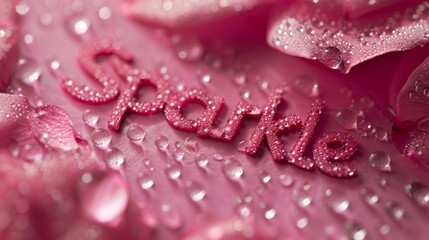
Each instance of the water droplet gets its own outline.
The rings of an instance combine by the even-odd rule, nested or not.
[[[374,136],[377,140],[383,141],[387,141],[388,139],[388,134],[386,130],[382,127],[374,127],[372,132]]]
[[[209,161],[209,158],[207,156],[203,155],[198,155],[200,156],[195,157],[195,161],[198,167],[199,166],[200,168],[204,168],[208,165]]]
[[[114,221],[121,218],[120,217],[124,212],[127,206],[129,198],[129,195],[126,182],[121,175],[109,172],[102,172],[94,171],[92,172],[88,172],[83,174],[78,185],[78,195],[83,212],[90,218],[100,223],[107,223],[118,224]]]
[[[193,36],[187,35],[175,35],[171,38],[171,42],[172,46],[176,53],[180,60],[181,59],[187,61],[195,61],[201,58],[203,54],[203,47],[199,39]]]
[[[98,147],[100,148],[104,148],[108,147],[112,140],[112,137],[109,131],[105,129],[99,128],[95,130],[94,130],[91,137],[92,142]]]
[[[161,205],[160,214],[160,220],[164,225],[165,226],[170,229],[177,229],[181,227],[183,223],[183,217],[180,212],[171,206],[167,204],[163,204]]]
[[[293,177],[289,174],[285,173],[281,173],[283,174],[280,174],[278,178],[280,185],[284,187],[288,187],[292,186],[294,182]]]
[[[357,121],[358,115],[357,113],[349,109],[343,109],[336,114],[336,119],[338,124],[342,127],[346,129],[355,129],[357,125]]]
[[[132,141],[136,142],[140,141],[144,139],[146,134],[142,127],[141,127],[137,125],[133,125],[128,129],[127,133],[127,137]]]
[[[244,169],[240,162],[234,159],[226,159],[222,167],[223,172],[229,179],[233,180],[237,180],[241,178],[241,177],[244,173]]]
[[[104,20],[108,20],[111,16],[111,11],[109,7],[105,6],[101,7],[98,11],[98,15],[100,19]]]
[[[151,177],[146,174],[145,174],[141,177],[140,178],[140,186],[143,190],[147,190],[152,188],[154,186],[155,182]]]
[[[295,80],[294,85],[296,90],[300,92],[306,96],[310,97],[314,97],[319,95],[319,86],[317,82],[313,77],[306,75],[301,75]]]
[[[391,161],[390,156],[386,153],[382,151],[378,151],[371,153],[369,157],[369,162],[372,167],[380,171],[387,172],[391,172]]]
[[[199,142],[195,139],[191,137],[187,137],[185,140],[184,144],[187,149],[191,151],[197,152],[199,148],[198,143]]]
[[[325,199],[327,206],[337,213],[343,213],[349,208],[350,204],[349,200],[341,193],[334,191],[328,189],[325,193]]]
[[[385,224],[386,225],[382,225],[379,230],[379,231],[381,235],[385,235],[389,234],[391,229],[390,230],[390,226]]]
[[[16,72],[18,79],[22,82],[28,85],[32,85],[34,83],[39,80],[42,73],[42,71],[39,65],[34,61],[30,59],[24,59],[24,58],[19,60],[17,65]]]
[[[260,179],[262,183],[267,184],[271,182],[272,178],[270,174],[268,172],[264,171],[260,171],[259,174],[259,179]]]
[[[83,113],[82,118],[86,125],[90,126],[91,127],[96,127],[99,120],[99,116],[96,114],[91,110],[87,110]]]
[[[78,35],[82,35],[86,33],[88,30],[90,26],[90,24],[88,20],[86,19],[77,19],[73,24],[73,32]]]
[[[215,153],[217,154],[213,154],[213,159],[217,161],[222,161],[224,159],[222,155]]]
[[[308,226],[309,222],[309,219],[306,217],[301,217],[303,218],[298,219],[297,223],[296,223],[298,228],[301,229],[302,229]]]
[[[16,4],[15,8],[17,13],[20,15],[25,15],[30,11],[30,7],[27,1],[20,1],[20,2]]]
[[[184,159],[185,155],[185,151],[183,151],[183,150],[179,148],[175,148],[173,151],[173,156],[176,161],[182,161]]]
[[[361,193],[363,201],[366,203],[371,206],[377,204],[379,200],[379,199],[378,195],[374,194],[376,193],[369,189],[362,189]]]
[[[272,208],[269,208],[265,210],[264,215],[265,219],[270,220],[272,220],[275,216],[276,218],[277,213],[276,209]]]
[[[168,138],[162,135],[156,138],[154,142],[157,148],[164,151],[168,148],[169,144]]]
[[[172,163],[174,164],[170,164],[166,166],[165,172],[168,178],[172,180],[177,180],[182,174],[182,170],[183,170],[180,164],[178,164]]]
[[[424,184],[420,182],[414,181],[405,186],[405,191],[407,195],[408,196],[419,204],[424,206],[429,204],[429,188]]]
[[[310,185],[306,185],[306,186],[299,188],[293,190],[293,198],[298,205],[303,208],[305,208],[309,206],[311,204],[312,200],[311,196],[310,195],[310,189],[311,188],[305,187]]]
[[[345,225],[346,225],[346,230],[348,231],[348,235],[349,235],[351,239],[356,240],[361,240],[365,239],[367,235],[367,231],[359,224],[354,222],[348,221],[347,221]]]
[[[338,48],[330,46],[323,49],[323,50],[320,57],[320,61],[328,67],[332,68],[333,69],[338,69],[341,65],[343,61],[340,50]]]
[[[191,200],[195,202],[198,202],[204,199],[206,195],[206,192],[200,184],[193,182],[187,182],[186,185],[186,191]]]
[[[210,83],[210,82],[212,79],[211,75],[207,74],[203,74],[205,75],[202,75],[200,79],[201,83],[206,84]]]
[[[254,213],[254,210],[252,205],[246,202],[241,202],[237,207],[237,212],[239,216],[244,217],[248,217]]]
[[[418,122],[420,123],[417,124],[417,128],[423,131],[428,132],[429,132],[429,117],[425,118]]]
[[[112,149],[108,149],[104,154],[104,159],[108,166],[113,169],[120,169],[123,164],[124,164],[124,156],[120,150],[116,148],[110,148]]]
[[[398,219],[396,220],[402,219],[405,214],[405,209],[397,203],[393,202],[388,202],[386,205],[386,210],[388,214],[390,214],[393,218]]]

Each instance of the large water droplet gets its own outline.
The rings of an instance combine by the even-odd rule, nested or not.
[[[156,138],[154,142],[157,148],[164,151],[168,148],[169,144],[168,138],[162,135]]]
[[[193,36],[187,35],[174,35],[171,39],[171,43],[173,48],[177,54],[178,58],[187,61],[193,61],[197,60],[201,58],[203,54],[203,47],[199,39]]]
[[[137,125],[133,125],[128,129],[127,133],[127,137],[132,141],[136,142],[140,141],[144,138],[146,134],[142,127],[141,127]]]
[[[86,125],[90,126],[91,127],[96,127],[99,120],[99,116],[96,114],[91,110],[87,110],[83,113],[82,118]]]
[[[182,175],[182,171],[183,169],[181,165],[173,163],[166,166],[165,172],[168,178],[172,180],[176,180],[177,179]]]
[[[382,151],[378,151],[371,153],[369,157],[369,162],[372,167],[380,171],[387,172],[391,172],[391,161],[390,156],[386,153]]]
[[[104,148],[108,147],[112,140],[112,137],[109,131],[105,129],[100,128],[95,130],[94,130],[91,136],[91,139],[94,144],[98,147],[100,148]]]
[[[112,149],[108,149],[104,154],[104,159],[108,166],[113,169],[120,169],[122,165],[123,165],[125,161],[123,153],[118,149],[116,148],[110,148]]]
[[[40,67],[34,60],[30,59],[24,59],[24,58],[19,60],[16,69],[16,73],[19,80],[24,83],[28,85],[32,85],[33,84],[40,79],[40,77],[42,73],[42,71]]]
[[[204,168],[208,165],[209,161],[209,158],[205,155],[199,155],[195,157],[195,161],[198,167],[203,168]]]
[[[121,175],[109,172],[102,172],[94,171],[92,172],[88,172],[83,174],[78,185],[78,194],[81,206],[86,216],[95,221],[101,223],[118,224],[121,216],[124,212],[128,203],[129,195],[125,180],[121,176]]]
[[[223,172],[229,179],[233,180],[237,180],[241,178],[241,177],[244,173],[244,169],[240,162],[234,159],[226,159],[222,167]]]
[[[338,48],[330,46],[323,49],[323,50],[320,57],[320,61],[328,67],[334,69],[338,69],[341,65],[343,60],[341,54],[340,50]]]
[[[405,191],[408,196],[416,202],[421,205],[428,205],[429,203],[429,188],[424,184],[420,182],[414,181],[405,186]]]
[[[161,205],[160,214],[159,212],[161,221],[164,225],[165,226],[170,229],[177,229],[181,227],[183,223],[183,217],[181,213],[178,210],[167,204],[163,204]]]
[[[355,129],[357,125],[357,121],[358,115],[357,113],[349,109],[343,109],[336,114],[336,119],[338,124],[342,127],[346,129]]]
[[[198,202],[204,199],[206,195],[206,192],[201,185],[195,182],[187,182],[186,184],[186,188],[185,190],[188,195],[191,199],[192,201],[197,202]]]
[[[300,92],[306,96],[310,97],[314,97],[319,95],[319,86],[317,82],[313,77],[306,75],[301,75],[303,76],[299,76],[295,81],[294,86],[296,90]]]

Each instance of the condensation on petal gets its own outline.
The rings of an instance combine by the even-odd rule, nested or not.
[[[330,68],[338,70],[347,74],[353,66],[370,59],[388,52],[407,50],[424,44],[429,41],[429,5],[425,3],[390,12],[385,12],[370,17],[351,19],[342,12],[309,3],[301,3],[292,5],[280,14],[270,27],[268,35],[268,42],[274,48],[288,54],[311,59],[318,60]]]

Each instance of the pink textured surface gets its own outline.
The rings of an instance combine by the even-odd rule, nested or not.
[[[25,84],[15,77],[8,92],[23,93],[34,107],[43,103],[61,107],[67,113],[52,111],[63,119],[62,126],[69,131],[68,116],[78,135],[71,134],[79,149],[55,149],[59,142],[55,141],[52,146],[41,141],[38,130],[54,126],[53,131],[62,133],[56,125],[41,123],[36,129],[37,146],[43,148],[42,160],[27,159],[24,150],[12,151],[21,140],[15,139],[0,146],[0,195],[9,197],[0,199],[0,239],[211,239],[239,239],[253,231],[255,239],[360,239],[364,235],[369,239],[427,239],[428,201],[417,202],[413,198],[417,193],[407,193],[406,185],[416,180],[425,186],[429,184],[428,171],[418,159],[408,159],[392,140],[393,117],[389,114],[389,106],[395,107],[397,91],[388,85],[403,85],[413,69],[429,54],[428,46],[405,53],[390,53],[359,65],[346,75],[326,68],[322,64],[283,54],[270,48],[266,43],[269,13],[268,8],[261,8],[236,16],[194,27],[173,30],[134,21],[121,11],[123,2],[114,0],[94,1],[76,1],[34,0],[27,2],[30,10],[21,16],[20,57],[30,59],[41,68],[41,76],[32,84]],[[220,126],[224,123],[245,92],[251,93],[244,101],[263,107],[268,100],[267,89],[260,86],[262,82],[268,85],[269,92],[278,87],[290,86],[280,110],[286,115],[295,114],[305,120],[314,99],[297,87],[296,78],[308,75],[318,83],[317,95],[324,99],[326,104],[305,155],[311,158],[315,140],[332,130],[350,133],[358,142],[358,151],[353,159],[357,169],[357,177],[349,179],[337,179],[316,171],[308,172],[288,164],[279,164],[274,162],[268,148],[264,146],[251,158],[238,150],[241,141],[249,138],[258,120],[248,121],[231,143],[198,138],[197,134],[184,132],[172,128],[161,113],[148,116],[128,114],[122,124],[121,131],[117,133],[107,130],[113,139],[109,146],[122,152],[125,163],[117,169],[109,169],[107,161],[110,152],[97,147],[90,139],[94,130],[81,119],[87,108],[99,116],[98,128],[108,129],[108,120],[116,102],[99,105],[88,105],[75,100],[62,89],[62,79],[67,76],[79,84],[101,89],[94,79],[86,74],[78,62],[79,53],[87,43],[96,38],[107,38],[121,43],[134,58],[134,65],[139,69],[161,72],[176,90],[182,87],[204,89],[210,96],[221,95],[225,100],[226,107],[221,116]],[[175,34],[197,37],[204,48],[203,58],[190,62],[180,60],[169,38]],[[363,122],[349,130],[337,124],[337,113],[345,109],[351,109],[372,124],[375,134],[362,129]],[[369,159],[371,154],[378,150],[390,155],[391,170],[372,167]],[[230,180],[224,172],[229,158],[235,159],[244,168],[244,174],[237,180]],[[127,130],[134,125],[142,127],[146,134],[144,140],[137,144],[128,139]],[[207,193],[202,200],[195,202],[187,195],[199,185]],[[112,70],[112,66],[103,62],[101,67],[107,70],[123,90],[127,84]],[[166,175],[170,164],[182,168],[181,176],[173,181]],[[8,108],[13,109],[10,96],[1,93],[2,120]],[[75,34],[75,21],[83,19],[90,25],[84,34]],[[286,149],[291,149],[298,136],[297,132],[282,137]],[[205,168],[198,167],[195,160],[199,155],[209,156],[209,162]],[[155,143],[160,136],[168,138],[169,146],[161,151]],[[245,203],[253,213],[248,217],[238,216],[238,210]],[[195,139],[199,146],[197,150],[184,146],[187,138]],[[106,20],[100,19],[100,10],[107,6],[112,15]],[[141,180],[153,179],[154,185],[145,191],[141,186]],[[0,133],[13,139],[15,136],[2,132],[11,126],[0,121]],[[281,182],[283,173],[293,178],[291,187]],[[368,193],[375,193],[379,199],[373,204],[368,204]],[[272,219],[267,219],[267,211],[272,208],[277,212]],[[419,56],[420,61],[404,61],[410,56]],[[52,69],[52,60],[57,60],[60,65],[59,69]],[[184,150],[183,160],[177,160],[177,153]],[[210,75],[210,82],[200,81],[206,75]],[[388,136],[380,136],[380,129],[384,129]],[[223,156],[223,161],[215,160],[215,155]],[[198,109],[187,114],[194,117]],[[165,214],[165,203],[171,210]],[[343,212],[344,200],[349,204]],[[373,100],[375,106],[369,103],[368,96]]]

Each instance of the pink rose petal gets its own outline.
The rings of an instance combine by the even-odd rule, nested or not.
[[[76,139],[77,134],[73,128],[72,123],[67,113],[62,109],[56,106],[50,105],[34,108],[30,113],[28,117],[28,123],[33,134],[33,136],[41,142],[53,148],[65,150],[65,151],[77,149],[78,145]]]
[[[309,3],[301,3],[293,4],[282,13],[271,26],[268,35],[268,41],[271,46],[285,53],[310,59],[318,60],[330,68],[339,70],[344,73],[348,73],[352,67],[362,62],[388,52],[407,50],[423,44],[429,41],[429,5],[425,2],[404,9],[391,12],[387,11],[370,17],[351,19],[336,9],[332,9]]]
[[[31,109],[31,107],[28,102],[27,98],[21,95],[16,95],[0,93],[0,134],[3,136],[7,136],[14,131],[17,125],[21,124],[27,117],[28,113]],[[2,140],[5,140],[4,137],[2,137]]]
[[[136,18],[169,26],[174,26],[193,25],[215,19],[235,14],[249,10],[259,5],[268,3],[275,0],[213,0],[200,0],[198,1],[192,0],[128,0],[125,3],[125,9],[126,13]]]
[[[429,117],[429,57],[424,62],[413,71],[407,81],[401,89],[397,98],[397,119],[399,122],[410,121],[415,122],[425,117]]]
[[[18,33],[16,12],[14,10],[14,5],[13,1],[6,0],[8,1],[2,1],[0,7],[0,70],[0,91],[4,91],[8,84],[14,67],[17,59],[17,53]]]

